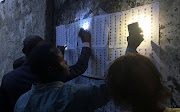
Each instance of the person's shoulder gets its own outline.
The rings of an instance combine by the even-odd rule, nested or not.
[[[28,73],[30,73],[30,71],[28,70],[29,69],[24,66],[22,66],[18,68],[7,73],[3,76],[2,81],[4,83],[8,83],[9,84],[13,82],[17,82],[14,80],[18,79],[23,76],[27,74]]]
[[[25,98],[29,97],[30,95],[31,93],[32,95],[32,90],[30,90],[26,92],[19,97],[20,98],[24,99]]]
[[[180,112],[180,108],[167,108],[163,111],[166,112]]]
[[[11,78],[12,80],[12,78],[15,74],[19,74],[19,72],[21,72],[23,68],[23,66],[22,66],[18,68],[9,72],[3,76],[3,79],[7,79]]]
[[[63,88],[65,88],[68,89],[66,88],[73,90],[75,93],[75,91],[84,90],[97,88],[101,88],[102,85],[106,85],[107,84],[103,81],[105,80],[100,80],[96,81],[92,81],[91,83],[87,84],[82,84],[68,83],[64,84]]]
[[[81,84],[70,83],[66,83],[62,86],[62,90],[68,90],[70,92],[75,92],[80,89],[83,89],[81,88],[85,86]]]
[[[30,90],[20,96],[17,101],[16,104],[16,106],[21,107],[23,105],[27,104],[28,101],[31,96],[32,91]]]

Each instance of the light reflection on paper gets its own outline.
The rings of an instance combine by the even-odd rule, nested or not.
[[[89,22],[87,22],[83,24],[83,28],[84,30],[88,30],[90,25],[89,26]]]
[[[64,46],[64,50],[68,50],[66,43]]]

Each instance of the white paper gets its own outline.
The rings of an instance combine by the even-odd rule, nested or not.
[[[145,55],[151,57],[157,66],[159,66],[160,58],[159,60],[160,50],[156,48],[156,54],[154,51],[151,45],[151,41],[153,41],[158,47],[159,43],[159,2],[156,3],[150,4],[134,8],[130,10],[115,13],[106,15],[95,16],[95,17],[82,20],[79,21],[65,26],[60,26],[56,27],[56,31],[57,45],[67,45],[68,49],[65,53],[65,57],[68,62],[69,65],[72,65],[76,63],[81,52],[82,46],[82,42],[78,35],[80,28],[84,27],[84,24],[89,24],[89,26],[87,30],[91,32],[91,44],[92,54],[87,71],[82,75],[98,78],[104,78],[105,72],[107,71],[108,67],[108,63],[113,61],[119,57],[125,54],[125,52],[127,45],[127,37],[129,36],[128,29],[128,25],[135,22],[139,22],[139,26],[143,28],[142,29],[144,34],[144,40],[141,44],[137,49],[137,50],[140,54]],[[107,45],[108,41],[109,43],[108,47],[110,48],[108,52]]]
[[[103,15],[101,16],[95,16],[93,19],[92,25],[91,44],[92,48],[97,47],[106,47],[108,40],[109,24],[109,15]]]
[[[124,48],[120,48],[116,49],[117,48],[111,48],[113,49],[109,49],[109,61],[110,63],[113,62],[113,61],[121,56],[125,55],[125,49]]]
[[[70,49],[77,49],[77,45],[78,33],[78,23],[77,22],[75,23],[71,23],[73,24],[66,25],[67,35],[67,48]]]
[[[97,78],[104,78],[106,72],[108,67],[108,49],[105,47],[106,48],[102,48],[92,49],[92,65],[91,70],[92,68],[92,72],[91,76]]]
[[[56,29],[56,46],[66,46],[67,44],[66,30],[65,25],[60,25],[62,26],[57,26]]]

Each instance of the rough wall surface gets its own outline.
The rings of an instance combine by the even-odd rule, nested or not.
[[[5,0],[5,2],[1,4],[0,5],[0,35],[1,33],[0,40],[0,83],[4,74],[12,70],[13,61],[23,55],[21,51],[23,46],[22,41],[23,43],[24,38],[29,35],[38,35],[44,38],[45,26],[46,0]]]
[[[160,35],[159,34],[160,42],[160,46],[161,50],[160,57],[161,62],[160,65],[160,70],[162,74],[164,79],[164,83],[171,88],[172,88],[173,92],[173,99],[172,97],[169,103],[170,103],[171,107],[180,107],[180,0],[55,0],[55,25],[68,24],[84,18],[86,18],[98,15],[106,14],[128,10],[131,8],[139,6],[148,4],[159,1],[160,5],[160,17],[159,21]]]

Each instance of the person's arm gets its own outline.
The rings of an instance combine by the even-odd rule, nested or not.
[[[77,112],[79,110],[83,110],[81,111],[86,110],[88,112],[90,112],[99,108],[105,105],[110,99],[109,93],[108,92],[108,88],[105,82],[101,80],[102,81],[97,81],[88,85],[74,85],[74,87],[70,90],[74,91],[72,92],[74,97],[73,98],[71,105],[69,105],[70,109],[76,111],[77,108]]]
[[[90,33],[86,31],[81,29],[78,35],[81,39],[82,41],[82,49],[80,57],[78,59],[77,63],[75,64],[76,65],[70,66],[70,74],[68,78],[67,77],[67,81],[72,80],[72,79],[77,77],[83,74],[86,70],[88,68],[88,64],[91,53],[91,47],[90,49],[91,41],[91,35]]]
[[[136,28],[138,29],[130,29],[133,30],[129,32],[129,37],[127,37],[128,44],[125,54],[132,53],[138,53],[136,50],[137,48],[141,43],[144,39],[143,36],[141,28]]]
[[[83,47],[81,53],[80,57],[79,57],[78,61],[75,65],[71,66],[70,67],[70,76],[68,80],[70,80],[77,77],[78,76],[82,75],[86,70],[88,67],[88,63],[91,53],[91,49],[87,47]]]
[[[132,53],[139,53],[135,50],[137,49],[133,49],[128,47],[127,48],[125,52],[125,54]]]

